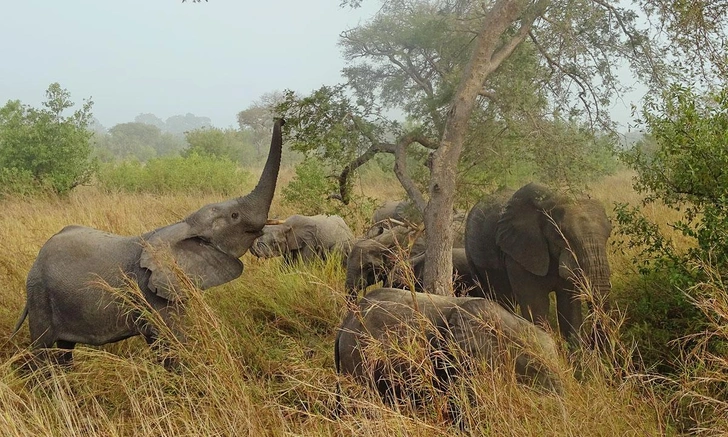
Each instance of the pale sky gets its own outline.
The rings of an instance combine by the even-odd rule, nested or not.
[[[265,93],[286,88],[307,93],[325,84],[333,85],[342,81],[340,72],[344,64],[337,42],[340,33],[373,15],[379,7],[379,1],[367,1],[361,9],[340,8],[338,0],[280,0],[272,1],[212,0],[206,3],[183,3],[179,0],[20,0],[3,2],[0,24],[0,106],[12,98],[37,107],[44,99],[44,92],[50,83],[58,82],[69,91],[74,102],[90,97],[94,102],[93,115],[107,128],[119,123],[131,121],[140,113],[152,113],[163,119],[173,115],[189,113],[210,117],[214,125],[220,127],[237,126],[236,115]]]
[[[75,103],[90,96],[94,102],[93,115],[106,127],[133,120],[138,113],[152,113],[164,120],[173,115],[190,113],[211,118],[216,127],[237,126],[235,115],[265,93],[278,90],[292,89],[306,94],[322,85],[333,85],[342,81],[340,72],[344,64],[337,42],[339,33],[368,19],[379,9],[380,1],[364,1],[361,9],[339,8],[340,0],[278,0],[274,1],[212,0],[206,3],[182,3],[178,0],[16,0],[3,2],[0,29],[0,105],[13,98],[37,107],[44,99],[44,92],[50,83],[58,82],[69,91]],[[613,118],[625,125],[629,117],[628,102],[612,109]]]

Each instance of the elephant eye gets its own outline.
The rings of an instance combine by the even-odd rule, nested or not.
[[[237,220],[239,216],[239,213],[237,212],[233,212],[231,216],[233,220]]]

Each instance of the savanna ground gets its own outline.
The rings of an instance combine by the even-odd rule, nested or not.
[[[50,366],[28,376],[16,371],[17,365],[29,356],[27,323],[15,338],[7,340],[25,302],[25,277],[42,243],[67,224],[81,224],[125,235],[135,235],[179,220],[206,203],[222,200],[224,196],[186,194],[159,196],[139,194],[105,194],[93,187],[82,187],[66,198],[23,199],[13,198],[2,200],[0,219],[0,432],[4,436],[55,435],[151,436],[214,435],[356,435],[360,436],[433,435],[527,435],[622,436],[669,435],[677,432],[669,422],[669,403],[646,374],[629,374],[627,355],[604,361],[590,352],[562,367],[565,386],[563,395],[546,394],[515,383],[512,376],[483,372],[452,388],[468,425],[466,432],[447,424],[439,400],[416,414],[387,407],[374,395],[334,372],[333,338],[345,311],[344,273],[337,259],[311,266],[285,267],[277,260],[261,261],[246,253],[243,259],[246,268],[239,279],[201,294],[191,291],[188,314],[188,343],[172,345],[182,364],[170,373],[157,364],[156,356],[139,337],[98,348],[77,346],[73,368],[63,371]],[[611,211],[613,202],[641,203],[626,172],[595,183],[591,193]],[[615,294],[636,272],[630,254],[610,246]],[[402,198],[395,180],[377,183],[364,181],[357,187],[363,193],[382,200]],[[296,212],[280,204],[280,189],[292,175],[283,173],[270,216],[283,217]],[[363,232],[369,211],[353,213],[350,224],[358,235]],[[342,384],[343,412],[337,418],[333,413],[337,380]],[[653,207],[648,214],[663,223],[672,218],[670,210]],[[628,344],[616,349],[629,350]]]

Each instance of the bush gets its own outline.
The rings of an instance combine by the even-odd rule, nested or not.
[[[183,152],[183,156],[188,156],[192,154],[228,159],[234,162],[249,166],[259,161],[256,151],[252,145],[245,141],[245,137],[243,133],[234,129],[203,128],[185,132],[185,139],[189,147]]]
[[[31,172],[27,170],[23,170],[15,168],[2,167],[0,170],[0,197],[11,195],[27,196],[38,193],[42,188],[34,178]]]
[[[161,194],[181,192],[219,193],[225,195],[232,195],[245,191],[240,187],[248,188],[252,183],[252,177],[250,173],[239,168],[231,160],[200,156],[193,154],[187,157],[173,157],[152,159],[145,164],[135,161],[128,161],[117,164],[106,164],[101,167],[98,176],[99,186],[108,191],[122,191],[136,193],[146,193]]]
[[[629,245],[641,248],[636,260],[642,277],[628,295],[630,308],[628,332],[633,334],[648,357],[681,358],[698,344],[704,344],[710,354],[726,348],[726,339],[716,336],[704,342],[704,335],[710,323],[704,312],[695,308],[695,302],[707,298],[699,293],[707,287],[696,287],[697,284],[712,284],[726,293],[724,285],[728,279],[728,195],[728,150],[726,146],[726,128],[728,124],[728,89],[710,96],[698,96],[691,89],[675,86],[658,101],[649,101],[643,114],[654,144],[649,154],[639,146],[623,154],[624,161],[638,172],[635,189],[646,195],[645,203],[661,202],[672,209],[682,212],[683,219],[669,224],[675,231],[695,242],[691,247],[679,248],[654,223],[650,223],[637,209],[622,205],[617,208],[618,231],[629,238]],[[676,371],[680,363],[660,361],[646,363],[671,371]],[[710,276],[701,266],[712,266]]]
[[[289,184],[282,189],[283,199],[284,203],[289,205],[295,207],[299,214],[308,215],[313,215],[326,213],[330,211],[332,207],[332,199],[330,199],[330,194],[338,192],[338,186],[333,178],[329,178],[324,168],[322,163],[315,158],[307,158],[295,167],[295,175]]]
[[[308,215],[325,214],[342,216],[353,229],[359,229],[367,224],[378,202],[368,197],[359,195],[350,195],[349,203],[345,204],[335,197],[340,192],[337,179],[330,177],[323,164],[318,158],[309,157],[295,167],[295,175],[288,185],[282,188],[283,203],[294,208],[297,214]]]
[[[91,116],[92,101],[86,100],[81,109],[66,117],[62,113],[74,105],[70,98],[70,93],[57,83],[52,83],[46,91],[47,100],[42,104],[45,108],[39,109],[24,105],[19,101],[10,101],[0,109],[0,168],[7,169],[1,174],[7,184],[3,190],[10,193],[14,186],[22,193],[48,188],[60,194],[66,193],[73,188],[89,181],[95,169],[95,163],[90,159],[91,149],[89,142],[92,133],[87,129]],[[33,179],[33,183],[29,184],[29,176]]]

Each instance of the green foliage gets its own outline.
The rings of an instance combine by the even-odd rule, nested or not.
[[[580,123],[555,118],[539,120],[536,129],[532,129],[532,124],[517,123],[514,119],[505,124],[498,120],[483,120],[472,128],[459,165],[457,202],[464,206],[472,205],[485,192],[490,192],[499,187],[518,187],[533,180],[577,192],[582,191],[592,182],[617,170],[619,163],[614,151],[615,138],[604,134],[599,134]],[[494,134],[496,138],[488,140]]]
[[[193,154],[218,158],[222,158],[245,165],[250,165],[258,162],[258,157],[254,146],[245,140],[245,135],[241,132],[234,129],[204,128],[185,132],[185,138],[189,146],[183,153],[183,156],[189,156]]]
[[[305,215],[313,215],[325,213],[329,211],[331,207],[331,199],[328,198],[330,194],[337,192],[337,186],[334,179],[328,177],[328,175],[320,162],[314,159],[308,158],[296,166],[295,171],[295,176],[288,185],[282,188],[283,202],[296,208],[299,213]]]
[[[252,177],[250,173],[241,169],[230,160],[192,154],[186,157],[177,157],[155,158],[144,164],[137,161],[127,161],[120,163],[102,165],[99,171],[98,180],[101,187],[109,191],[120,191],[136,193],[147,193],[160,194],[181,192],[219,193],[225,195],[235,195],[243,192],[251,185]]]
[[[528,143],[532,158],[536,168],[536,178],[553,186],[561,185],[575,189],[579,189],[598,178],[614,173],[618,166],[614,150],[616,139],[609,136],[596,134],[590,129],[575,122],[557,119],[552,121],[540,123],[542,133]]]
[[[283,203],[294,207],[297,213],[305,215],[327,214],[338,215],[342,217],[350,224],[359,223],[364,216],[368,221],[377,203],[368,197],[357,195],[353,196],[349,205],[345,205],[331,196],[338,194],[338,185],[336,179],[332,177],[318,158],[307,158],[295,166],[295,177],[282,189]]]
[[[710,321],[694,307],[694,302],[702,298],[698,284],[718,282],[723,285],[728,278],[728,150],[728,94],[726,90],[704,97],[687,88],[674,86],[657,101],[649,101],[643,114],[656,147],[647,154],[645,148],[638,146],[623,154],[624,161],[638,172],[635,188],[645,194],[645,203],[660,202],[682,213],[684,218],[669,225],[676,231],[695,243],[690,247],[678,248],[637,210],[623,205],[616,210],[621,233],[630,237],[629,244],[641,250],[638,257],[640,272],[644,278],[649,278],[649,287],[636,287],[626,298],[637,303],[629,332],[637,337],[644,348],[657,347],[661,354],[675,358],[694,345],[698,337],[679,342],[673,341],[703,332]],[[712,349],[724,347],[723,340],[715,340],[707,346]],[[659,300],[648,299],[651,290],[661,289]],[[671,342],[654,343],[653,334]],[[696,266],[711,266],[710,277],[705,269]]]
[[[25,196],[36,194],[39,190],[38,184],[30,171],[16,168],[4,167],[0,167],[0,198],[10,195]]]
[[[92,101],[85,100],[82,107],[68,116],[63,115],[65,111],[73,107],[74,103],[70,99],[70,93],[57,83],[52,83],[46,91],[46,101],[42,104],[44,108],[40,109],[24,105],[19,101],[8,101],[6,105],[0,109],[0,167],[3,171],[1,176],[6,184],[3,191],[10,192],[16,189],[22,194],[47,189],[60,194],[66,193],[76,186],[88,182],[95,169],[95,164],[89,157],[91,152],[89,141],[92,134],[87,130],[91,117]]]

